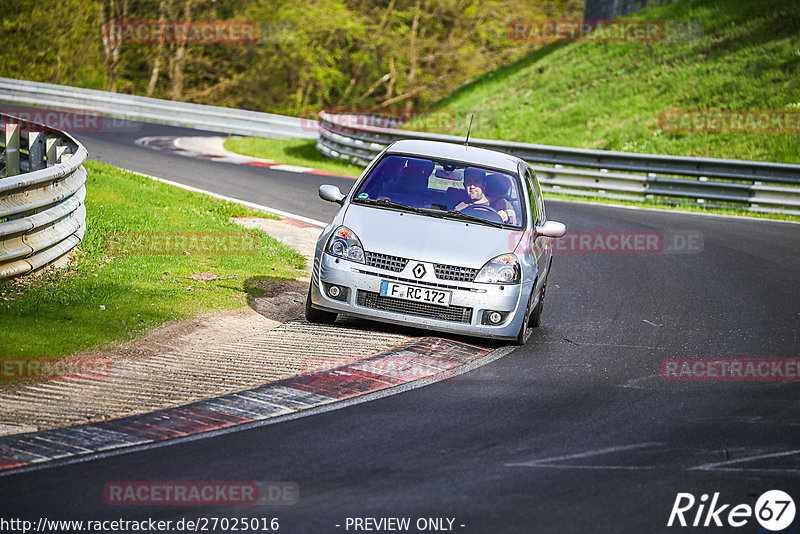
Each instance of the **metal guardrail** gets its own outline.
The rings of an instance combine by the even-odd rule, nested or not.
[[[709,158],[698,158],[582,149],[484,139],[470,138],[469,145],[510,153],[530,163],[539,176],[542,188],[548,191],[585,196],[594,196],[639,201],[650,200],[672,203],[689,200],[707,205],[800,215],[800,169],[800,165]],[[390,143],[402,139],[412,139],[464,143],[464,137],[385,128],[368,125],[362,115],[333,115],[321,111],[317,149],[327,156],[365,164]]]
[[[266,113],[189,103],[72,87],[4,78],[0,78],[0,101],[97,113],[116,118],[154,122],[241,135],[267,137],[316,139],[317,121]]]
[[[59,266],[68,262],[68,253],[83,240],[85,229],[85,185],[87,174],[83,164],[88,154],[85,148],[68,134],[48,127],[20,121],[9,115],[0,114],[0,126],[2,150],[0,157],[0,279],[24,274],[51,264]]]

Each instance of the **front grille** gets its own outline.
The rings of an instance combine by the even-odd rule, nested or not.
[[[443,280],[467,282],[472,282],[480,269],[477,269],[439,264],[435,264],[434,266],[436,277]]]
[[[404,270],[409,260],[408,258],[399,257],[380,253],[365,251],[365,262],[368,266],[386,270],[393,272],[400,272]],[[478,269],[441,264],[434,264],[434,268],[436,277],[441,280],[467,282],[472,282],[479,271]]]
[[[362,290],[357,290],[357,305],[375,309],[435,319],[463,323],[470,323],[472,316],[472,308],[456,306],[445,307],[382,296],[378,293]]]
[[[379,268],[395,272],[399,272],[404,269],[409,259],[389,255],[365,251],[365,260],[367,265],[371,267]]]

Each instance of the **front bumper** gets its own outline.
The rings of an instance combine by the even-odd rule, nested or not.
[[[450,333],[500,339],[515,339],[523,321],[532,286],[531,282],[508,285],[487,284],[436,279],[431,277],[421,280],[415,279],[409,267],[400,272],[393,272],[337,258],[324,252],[316,257],[311,287],[311,300],[314,307],[328,311],[346,314],[368,319],[431,329]],[[426,304],[421,305],[410,301],[380,296],[381,281],[388,281],[421,287],[428,287],[451,292],[451,302],[449,307]],[[498,325],[484,324],[484,311],[498,311],[504,314],[504,320]],[[336,299],[327,293],[331,284],[347,288],[346,296]],[[425,264],[430,266],[428,272],[433,272],[433,264]]]

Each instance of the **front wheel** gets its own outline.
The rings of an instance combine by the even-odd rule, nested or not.
[[[324,324],[333,324],[337,317],[337,313],[320,310],[313,308],[311,298],[311,285],[309,285],[309,289],[305,306],[305,312],[306,320],[311,323]]]
[[[533,327],[537,327],[541,325],[541,321],[543,309],[545,299],[546,281],[542,288],[539,300],[531,315],[529,324]]]
[[[545,296],[546,282],[542,289],[538,303],[532,312],[528,316],[530,301],[526,310],[526,314],[514,343],[516,345],[520,346],[524,345],[527,339],[529,327],[536,327],[540,326],[544,300]]]
[[[528,335],[528,320],[523,320],[520,330],[515,340],[514,341],[514,345],[521,346],[525,345]]]
[[[514,342],[515,345],[520,346],[525,345],[528,335],[529,319],[530,305],[531,301],[529,300],[521,326],[519,331]]]

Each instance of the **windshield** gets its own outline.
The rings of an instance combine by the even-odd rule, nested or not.
[[[354,195],[353,202],[381,205],[398,209],[406,208],[417,211],[425,215],[468,219],[498,225],[520,228],[523,222],[518,181],[515,175],[495,170],[449,162],[440,162],[417,157],[391,155],[383,158],[376,166]]]

